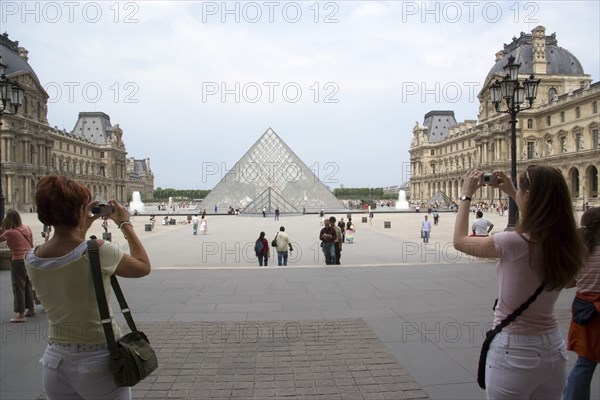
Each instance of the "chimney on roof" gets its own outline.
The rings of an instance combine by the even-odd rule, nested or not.
[[[546,74],[547,72],[546,46],[546,37],[545,32],[546,28],[540,25],[535,28],[531,31],[533,39],[532,42],[533,51],[532,54],[533,74],[535,75]]]
[[[28,50],[27,50],[23,47],[18,47],[18,50],[19,56],[27,62],[28,60]]]

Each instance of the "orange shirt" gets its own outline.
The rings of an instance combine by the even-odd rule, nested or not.
[[[6,241],[11,253],[11,260],[23,260],[26,253],[32,248],[33,238],[31,229],[25,225],[20,225],[22,226],[7,230],[1,235]]]

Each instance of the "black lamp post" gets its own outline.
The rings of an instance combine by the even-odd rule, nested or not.
[[[519,69],[522,64],[514,64],[515,57],[511,55],[508,59],[508,64],[503,68],[507,73],[502,80],[496,80],[490,88],[492,101],[497,112],[502,113],[506,113],[510,115],[511,132],[511,178],[516,187],[517,185],[517,172],[516,127],[517,121],[516,117],[519,112],[525,110],[532,108],[533,102],[537,95],[537,91],[540,80],[536,80],[533,74],[522,82],[518,80]],[[516,225],[518,208],[513,198],[509,198],[509,212],[507,230],[513,230]],[[526,105],[522,105],[526,101]]]
[[[0,57],[0,130],[2,124],[1,119],[4,114],[9,115],[13,115],[17,113],[18,109],[21,105],[24,90],[18,83],[7,78],[5,72],[7,65],[3,64],[1,56]],[[4,208],[5,200],[2,187],[3,180],[0,169],[0,224],[2,223],[5,212]],[[0,142],[0,164],[2,161],[1,146]]]

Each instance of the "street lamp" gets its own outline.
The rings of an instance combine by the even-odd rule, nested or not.
[[[6,77],[5,73],[7,65],[3,64],[1,54],[0,56],[0,131],[2,123],[1,120],[3,114],[12,115],[16,114],[21,104],[21,100],[23,96],[24,89],[16,82],[11,80]],[[4,216],[4,210],[5,198],[3,194],[1,168],[0,166],[0,224],[2,223]],[[1,148],[2,146],[0,142],[0,164],[2,160]]]
[[[491,97],[496,111],[500,113],[506,113],[510,115],[511,133],[511,178],[516,187],[517,185],[517,165],[516,134],[517,114],[521,111],[532,108],[533,103],[537,95],[537,91],[540,80],[531,75],[521,83],[518,79],[519,69],[521,65],[515,63],[515,57],[511,55],[508,59],[508,63],[504,68],[506,74],[501,81],[497,79],[490,87]],[[518,208],[513,198],[509,197],[509,212],[507,230],[513,230],[516,224]],[[522,104],[526,101],[526,105]]]

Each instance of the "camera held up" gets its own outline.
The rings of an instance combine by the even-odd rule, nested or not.
[[[499,179],[497,175],[493,173],[486,173],[481,176],[480,180],[480,184],[483,185],[495,185],[499,183]]]
[[[114,209],[112,205],[108,204],[100,204],[98,205],[93,207],[92,210],[92,214],[96,215],[98,214],[102,217],[107,217],[111,215],[113,213]]]

